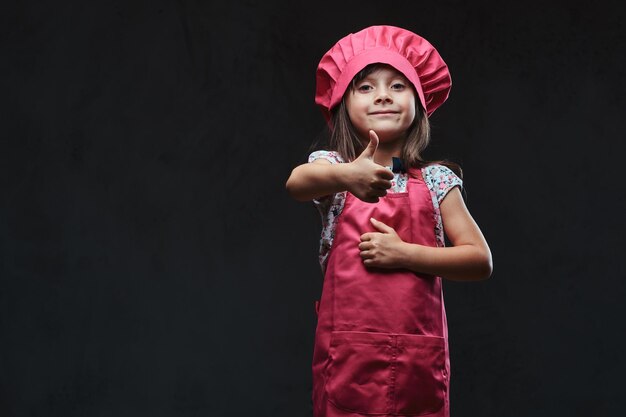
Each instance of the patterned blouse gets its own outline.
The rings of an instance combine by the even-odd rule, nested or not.
[[[435,226],[434,233],[436,237],[437,245],[441,247],[445,246],[444,233],[440,209],[440,204],[450,190],[457,186],[462,187],[462,180],[451,170],[445,166],[437,164],[422,167],[421,172],[425,182],[430,191],[435,215]],[[319,261],[323,272],[335,235],[336,221],[343,209],[347,193],[344,191],[313,201],[321,216],[322,224],[322,230],[320,242]],[[341,156],[335,151],[322,151],[312,152],[307,161],[312,162],[317,159],[325,159],[332,163],[343,163]],[[389,193],[406,192],[408,173],[395,173]]]

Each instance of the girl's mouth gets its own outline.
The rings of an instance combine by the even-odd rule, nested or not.
[[[400,112],[392,111],[377,111],[375,112],[371,112],[370,115],[388,115],[397,114]]]

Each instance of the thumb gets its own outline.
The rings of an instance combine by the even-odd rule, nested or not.
[[[370,220],[373,225],[379,232],[384,233],[395,233],[395,230],[391,227],[385,224],[384,223],[373,218],[370,218]]]
[[[372,130],[369,131],[370,141],[365,149],[361,154],[362,157],[367,157],[365,158],[373,159],[375,153],[377,149],[379,143],[379,139],[376,133]]]

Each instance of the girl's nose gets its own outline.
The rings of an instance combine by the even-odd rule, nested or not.
[[[392,103],[392,99],[387,90],[385,89],[381,89],[383,90],[379,90],[379,92],[377,96],[376,95],[375,103],[384,103],[382,102],[388,103]]]

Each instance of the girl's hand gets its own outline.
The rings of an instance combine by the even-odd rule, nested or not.
[[[380,232],[369,232],[361,235],[361,242],[359,245],[360,255],[366,267],[390,268],[400,268],[402,259],[402,248],[405,243],[397,234],[393,228],[373,218],[370,219],[372,225]]]
[[[347,182],[347,190],[361,200],[370,203],[374,203],[378,202],[379,198],[386,195],[387,191],[391,186],[391,180],[395,177],[389,169],[374,162],[374,155],[378,146],[379,138],[373,130],[370,130],[370,142],[364,151],[352,162],[348,164],[350,168]]]

